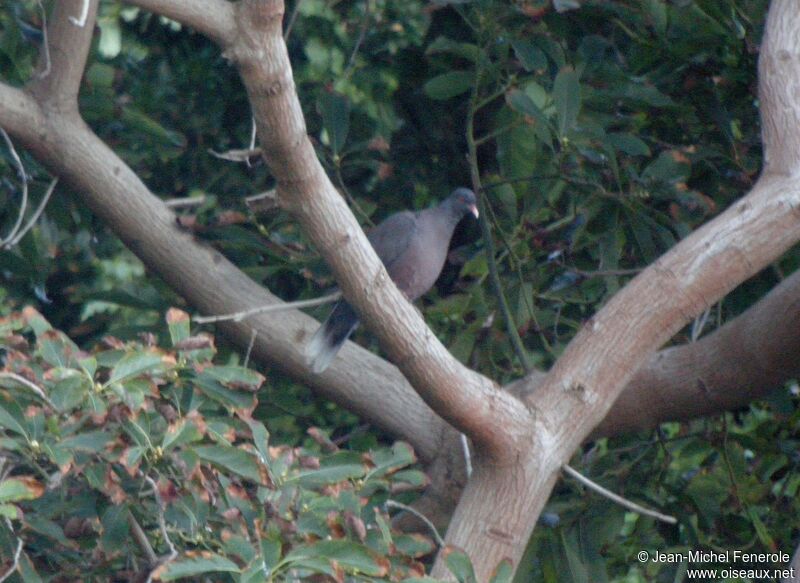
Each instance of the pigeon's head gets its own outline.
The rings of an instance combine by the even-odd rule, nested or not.
[[[476,218],[480,217],[477,207],[477,201],[475,193],[471,190],[461,186],[453,191],[446,201],[449,205],[455,218],[460,219],[468,212],[472,214]]]

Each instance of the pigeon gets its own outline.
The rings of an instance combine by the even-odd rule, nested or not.
[[[479,217],[475,193],[466,187],[456,189],[437,206],[418,212],[404,211],[391,215],[368,233],[367,237],[397,287],[412,301],[426,293],[434,284],[442,271],[455,227],[467,213]],[[306,348],[306,360],[313,372],[319,374],[328,367],[342,346],[359,325],[359,315],[344,299],[335,304],[328,318],[311,339]]]

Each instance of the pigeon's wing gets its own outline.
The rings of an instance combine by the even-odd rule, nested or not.
[[[389,273],[392,274],[392,268],[397,262],[402,261],[404,254],[408,251],[415,236],[418,226],[417,215],[409,211],[404,211],[391,216],[369,232],[367,236],[370,242]]]

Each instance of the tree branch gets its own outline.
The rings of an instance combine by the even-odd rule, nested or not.
[[[595,430],[595,435],[611,435],[630,431],[650,429],[667,420],[682,420],[709,415],[745,406],[753,400],[763,397],[790,379],[800,375],[800,304],[800,270],[775,287],[770,293],[744,313],[714,332],[694,343],[664,349],[652,357],[626,387],[606,417]]]
[[[31,136],[33,128],[41,128],[44,124],[44,117],[41,109],[33,98],[23,90],[0,83],[0,126],[7,130],[12,135],[17,135],[25,134]]]
[[[257,1],[244,0],[236,5],[239,30],[236,44],[226,51],[238,66],[252,104],[265,159],[277,181],[277,194],[282,206],[294,214],[332,269],[345,297],[357,310],[385,349],[429,406],[482,447],[491,449],[495,455],[509,454],[516,438],[525,432],[529,421],[527,410],[488,379],[470,370],[454,359],[425,324],[420,315],[393,284],[349,209],[326,175],[307,136],[302,111],[296,94],[286,47],[280,30],[284,7],[280,0]]]
[[[40,54],[39,71],[46,71],[47,67],[51,69],[47,75],[34,76],[27,88],[30,92],[44,108],[64,114],[77,114],[77,98],[93,35],[97,9],[99,0],[62,0],[55,3],[52,15],[47,25],[47,35],[48,47]],[[82,25],[77,25],[71,20],[77,17],[84,21]]]
[[[205,35],[224,47],[228,45],[235,37],[234,5],[224,0],[124,0],[128,3],[171,19],[191,27]]]

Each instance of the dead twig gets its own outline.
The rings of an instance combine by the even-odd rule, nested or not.
[[[659,512],[645,508],[610,491],[584,476],[576,470],[565,463],[562,467],[562,471],[575,479],[587,487],[618,504],[636,513],[652,517],[669,524],[676,524],[677,520],[675,517],[663,514]]]
[[[341,298],[341,292],[337,292],[318,298],[293,302],[267,305],[230,314],[204,317],[202,316],[192,318],[196,323],[201,324],[213,323],[223,321],[229,321],[240,322],[245,318],[256,314],[277,312],[303,308],[312,307],[334,302]]]

